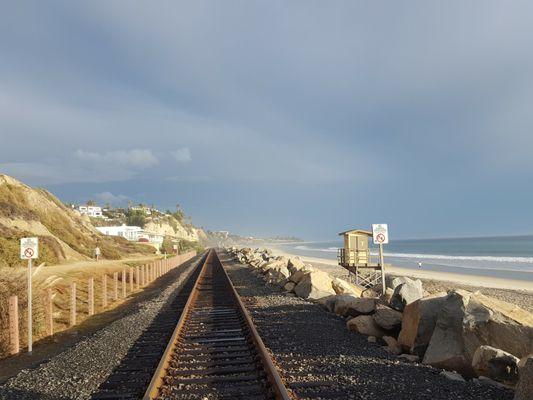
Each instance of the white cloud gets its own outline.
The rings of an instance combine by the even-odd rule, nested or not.
[[[103,192],[95,194],[94,197],[98,200],[103,203],[109,203],[113,205],[120,204],[122,204],[130,200],[132,200],[128,196],[120,194],[116,195],[108,191],[104,192]]]
[[[112,165],[117,165],[127,167],[139,168],[143,169],[155,166],[159,164],[159,160],[154,156],[151,150],[145,149],[136,149],[132,150],[121,150],[102,153],[90,152],[82,150],[78,150],[75,152],[75,156],[82,161],[86,161],[97,164]]]
[[[174,159],[179,162],[182,163],[190,162],[192,159],[190,150],[188,147],[184,147],[171,152],[170,152]]]

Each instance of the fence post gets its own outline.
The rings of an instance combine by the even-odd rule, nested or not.
[[[143,286],[146,286],[148,283],[148,272],[149,272],[148,268],[148,264],[145,264],[143,270]]]
[[[129,276],[130,288],[130,292],[133,293],[134,289],[134,283],[133,268],[130,268],[129,271]]]
[[[107,276],[105,273],[102,277],[102,307],[105,308],[107,307]]]
[[[49,336],[53,335],[53,295],[52,290],[53,289],[49,288],[47,290],[45,304],[45,319],[46,331]]]
[[[76,283],[72,281],[70,289],[70,317],[69,326],[71,327],[75,325],[76,325]]]
[[[19,326],[18,303],[18,296],[9,296],[9,339],[10,343],[9,352],[10,355],[18,354],[20,350],[19,333]]]
[[[113,298],[116,302],[118,299],[118,272],[114,272],[113,274],[114,284]]]
[[[94,278],[92,277],[88,279],[88,315],[90,316],[94,315]]]
[[[136,290],[138,291],[140,287],[140,280],[139,282],[140,276],[140,268],[141,267],[137,266],[135,268],[135,272]]]
[[[122,297],[125,298],[126,298],[126,291],[127,293],[126,287],[127,283],[126,278],[126,271],[124,268],[122,271]]]

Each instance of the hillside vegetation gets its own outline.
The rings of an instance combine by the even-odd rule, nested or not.
[[[86,259],[92,256],[96,246],[100,247],[103,258],[112,259],[117,259],[130,254],[147,254],[154,253],[154,248],[146,245],[129,242],[123,238],[103,236],[93,227],[88,218],[82,217],[64,205],[54,196],[49,192],[43,189],[34,189],[8,176],[0,174],[0,267],[5,266],[11,267],[22,264],[19,258],[19,246],[20,238],[28,236],[38,236],[40,241],[39,258],[40,263],[54,264],[66,261],[74,261]]]

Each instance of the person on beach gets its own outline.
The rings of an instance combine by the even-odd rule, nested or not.
[[[421,269],[422,267],[422,263],[420,262],[418,262],[418,269]]]

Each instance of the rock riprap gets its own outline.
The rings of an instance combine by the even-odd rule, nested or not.
[[[386,294],[380,295],[379,288],[365,289],[306,264],[299,258],[276,257],[264,250],[247,248],[231,250],[239,261],[247,263],[268,282],[277,285],[287,292],[293,292],[299,297],[321,305],[328,311],[347,319],[346,325],[349,330],[357,332],[386,345],[388,351],[407,359],[420,360],[424,363],[450,371],[455,371],[467,378],[476,378],[481,385],[512,385],[519,381],[520,388],[531,387],[525,382],[532,372],[524,365],[529,362],[528,354],[533,354],[533,315],[517,306],[485,296],[478,292],[474,293],[463,290],[457,290],[429,295],[424,289],[421,281],[400,277],[389,280]],[[521,394],[530,389],[521,389]]]
[[[332,281],[330,275],[321,271],[316,271],[305,274],[300,280],[293,291],[301,298],[312,300],[317,300],[323,297],[336,294],[332,286]]]
[[[533,399],[533,355],[526,358],[524,365],[519,368],[519,379],[518,383],[516,387],[515,396],[514,400],[529,400]]]
[[[415,354],[419,356],[423,356],[431,339],[436,323],[439,314],[444,304],[447,293],[440,293],[429,297],[418,300],[406,306],[403,312],[401,330],[398,339],[399,343],[405,351]]]
[[[393,288],[394,290],[390,301],[391,307],[399,311],[403,311],[405,306],[423,297],[424,296],[424,292],[421,280],[414,280],[407,278],[402,278],[401,282],[398,277],[397,279],[393,280],[393,285],[398,284]]]
[[[486,376],[496,381],[511,385],[517,384],[518,378],[518,367],[519,359],[511,354],[500,349],[485,345],[483,345],[478,347],[473,356],[472,365],[475,373],[479,376]]]
[[[474,293],[462,290],[453,290],[446,297],[437,319],[434,331],[425,354],[423,362],[439,367],[457,371],[468,377],[476,375],[472,367],[473,356],[478,347],[482,345],[488,345],[505,351],[519,358],[533,352],[533,316],[529,313],[514,305],[490,298],[478,292]]]

